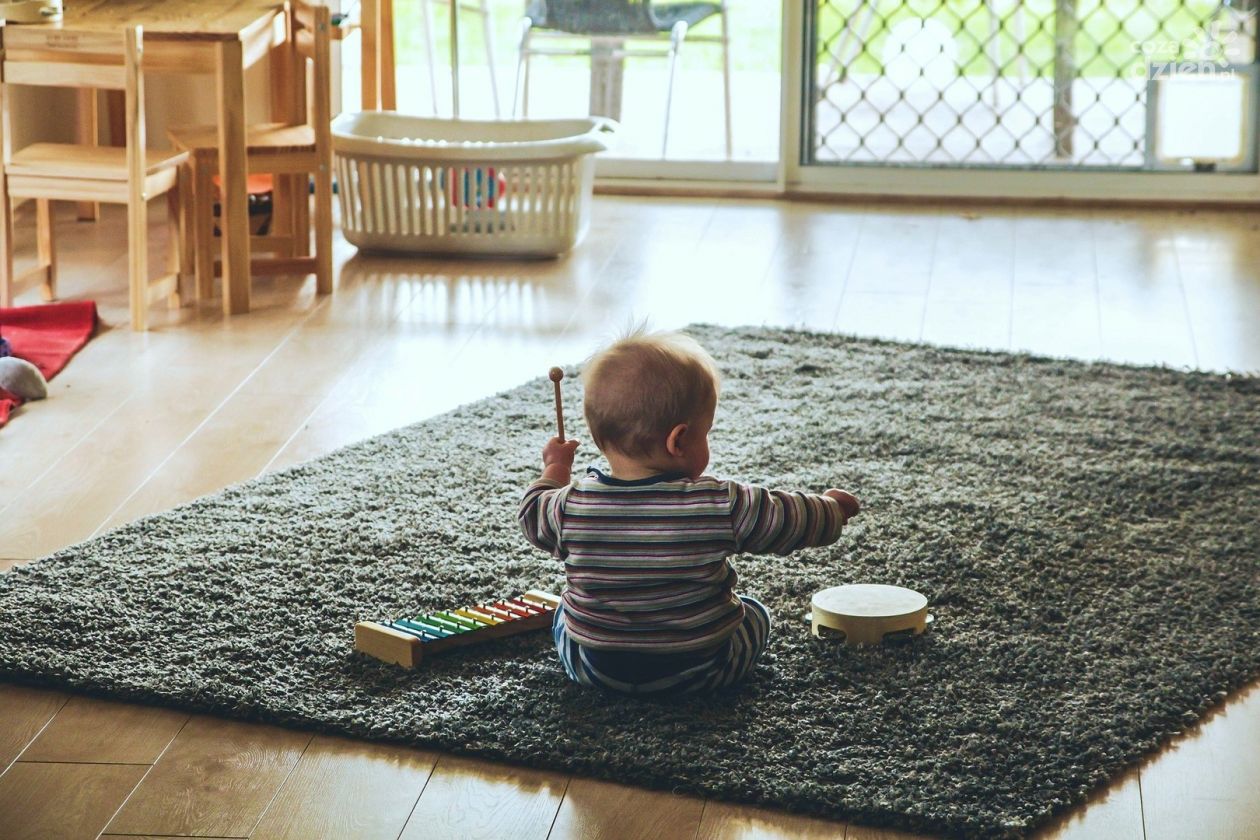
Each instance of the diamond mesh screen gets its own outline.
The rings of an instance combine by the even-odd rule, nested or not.
[[[1255,61],[1256,0],[1195,2],[1191,0],[813,0],[809,6],[807,34],[814,46],[809,162],[952,166],[1141,168],[1147,165],[1147,80],[1162,69],[1226,73],[1231,66]]]

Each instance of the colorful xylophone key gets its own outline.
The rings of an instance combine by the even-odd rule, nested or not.
[[[549,627],[560,599],[552,594],[531,589],[519,597],[384,621],[366,621],[355,624],[355,649],[384,661],[414,668],[426,656],[487,640]]]

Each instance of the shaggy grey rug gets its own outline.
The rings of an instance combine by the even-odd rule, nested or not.
[[[550,387],[544,379],[125,527],[0,577],[0,675],[212,712],[416,744],[656,787],[919,830],[980,836],[1017,836],[1073,803],[1260,673],[1260,451],[1260,380],[955,351],[767,329],[695,328],[727,375],[713,441],[715,474],[800,489],[849,488],[861,495],[866,510],[836,546],[788,557],[737,557],[742,589],[770,606],[777,620],[769,652],[748,684],[718,696],[668,702],[614,700],[566,682],[544,633],[466,649],[410,673],[351,654],[351,626],[357,619],[449,606],[539,587],[559,591],[562,570],[517,534],[514,513],[552,423]],[[929,594],[937,624],[928,636],[900,645],[857,650],[813,639],[801,617],[814,590],[854,580],[908,585]],[[597,457],[580,424],[581,460]],[[577,385],[566,382],[568,406],[580,405]]]

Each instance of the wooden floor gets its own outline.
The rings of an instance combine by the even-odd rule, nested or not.
[[[508,387],[557,363],[576,361],[630,320],[647,316],[659,327],[693,322],[786,324],[959,345],[1025,349],[1055,355],[1234,370],[1260,370],[1260,219],[1255,214],[1093,210],[952,209],[600,198],[590,237],[576,253],[560,261],[463,263],[362,257],[340,242],[336,296],[316,300],[312,280],[281,278],[256,283],[254,313],[224,321],[213,304],[154,312],[155,330],[138,336],[125,328],[125,220],[111,211],[96,225],[59,219],[64,297],[96,299],[108,326],[51,385],[51,399],[24,407],[0,434],[0,559],[1,570],[147,514]],[[418,838],[889,838],[903,835],[443,755],[0,684],[0,835],[6,838],[128,836]],[[1057,838],[1257,840],[1260,833],[1260,688],[1254,685],[1232,698],[1207,722],[1042,834]],[[28,224],[22,246],[34,252]]]

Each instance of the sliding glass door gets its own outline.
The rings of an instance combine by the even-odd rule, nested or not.
[[[1257,87],[1255,0],[808,0],[804,5],[790,4],[789,22],[803,47],[794,71],[800,93],[792,119],[787,180],[804,188],[988,195],[1049,195],[1115,197],[1242,197],[1256,194]]]

